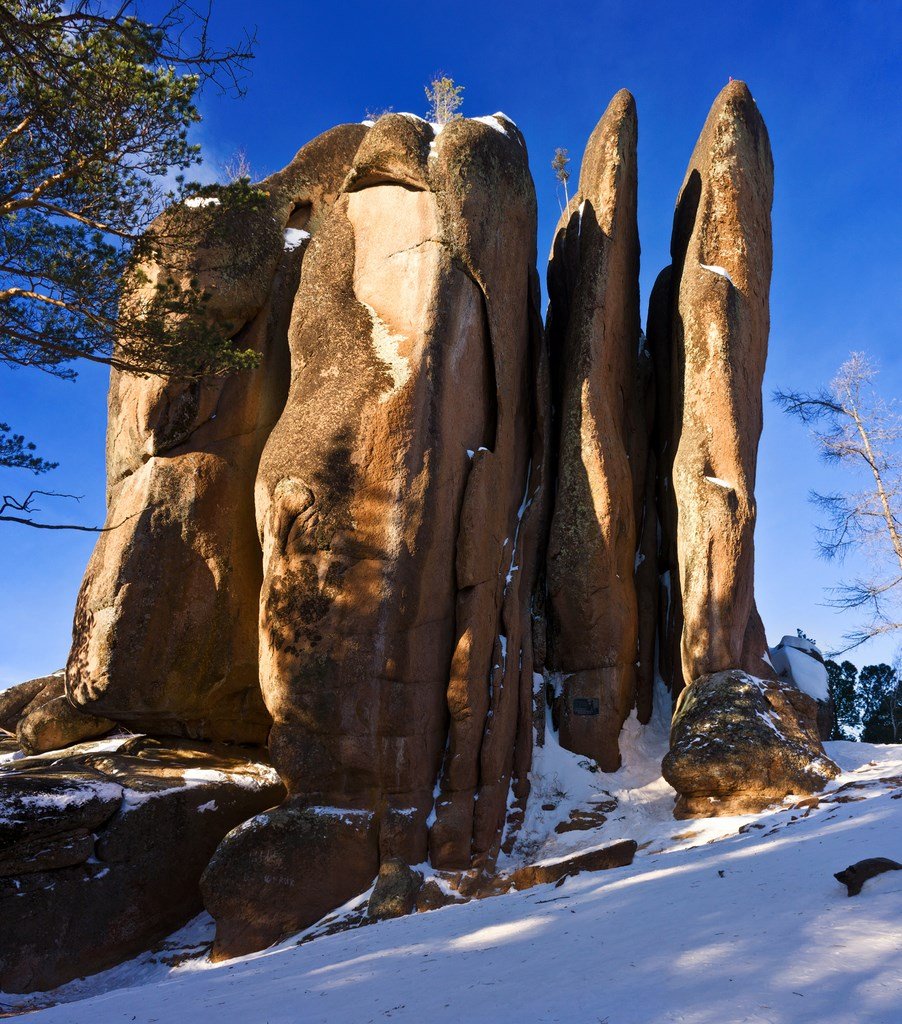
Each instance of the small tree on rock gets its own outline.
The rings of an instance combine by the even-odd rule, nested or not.
[[[571,173],[568,167],[570,160],[567,148],[557,147],[551,165],[557,180],[563,189],[564,197],[564,203],[560,204],[560,196],[558,199],[562,215],[565,210],[569,208],[569,201],[568,184]]]
[[[443,74],[438,74],[425,89],[426,97],[430,105],[427,114],[427,118],[430,122],[444,125],[450,121],[461,117],[459,110],[463,103],[463,96],[464,86],[456,84],[452,78]]]

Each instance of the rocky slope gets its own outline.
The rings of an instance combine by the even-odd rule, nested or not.
[[[895,1024],[902,976],[898,960],[898,923],[902,910],[902,872],[887,873],[867,882],[860,896],[850,899],[833,873],[866,857],[897,855],[902,845],[902,748],[830,742],[826,750],[844,769],[813,807],[789,800],[768,812],[674,823],[670,815],[674,792],[659,778],[658,761],[667,744],[666,728],[643,729],[631,718],[622,741],[625,767],[615,774],[582,773],[582,781],[565,767],[566,752],[558,751],[541,766],[543,789],[566,777],[574,800],[621,797],[620,811],[600,831],[581,838],[583,848],[626,830],[641,842],[632,866],[426,913],[305,941],[316,929],[261,954],[213,966],[206,961],[214,926],[205,916],[152,952],[116,969],[45,995],[0,1001],[5,1008],[48,1007],[27,1018],[41,1023],[106,1024],[134,1018],[137,1024],[185,1018],[204,1024],[220,1020],[225,1005],[236,1024],[267,1020],[271,1023],[352,1024],[368,1020],[453,1022],[484,1019],[487,1005],[498,1022],[610,1020],[611,1024],[665,1024],[676,1021],[818,1024]],[[550,857],[561,856],[572,833],[558,835],[542,826]]]

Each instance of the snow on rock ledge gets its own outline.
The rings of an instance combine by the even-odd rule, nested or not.
[[[234,826],[281,799],[284,790],[273,768],[231,748],[175,741],[164,743],[144,737],[133,737],[123,742],[106,741],[3,763],[0,772],[0,990],[23,993],[50,988],[106,968],[142,950],[181,925],[201,909],[199,877],[220,840]]]
[[[819,702],[826,702],[830,699],[827,672],[822,653],[812,641],[796,636],[784,636],[776,647],[769,649],[769,656],[775,671],[780,678],[789,682]]]

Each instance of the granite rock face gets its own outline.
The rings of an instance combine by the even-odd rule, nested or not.
[[[639,619],[634,574],[646,487],[644,417],[638,379],[640,329],[638,284],[639,246],[637,219],[637,115],[633,97],[624,89],[615,96],[587,144],[580,173],[579,188],[558,226],[548,271],[549,307],[547,334],[554,379],[554,403],[558,411],[556,496],[547,555],[547,570],[550,667],[563,675],[563,687],[558,710],[562,743],[571,750],[592,756],[605,771],[620,767],[618,734],[635,701]]]
[[[20,759],[0,766],[0,989],[12,993],[52,988],[79,976],[107,968],[139,952],[182,925],[202,908],[198,879],[221,838],[237,823],[278,801],[285,792],[274,770],[267,763],[210,745],[160,742],[138,737],[107,750],[112,741],[78,746],[67,752]]]
[[[368,883],[390,857],[463,868],[497,854],[513,774],[530,760],[533,666],[531,607],[542,518],[547,381],[535,273],[535,200],[522,136],[504,117],[449,122],[438,135],[428,123],[404,114],[380,117],[361,144],[339,197],[308,248],[291,324],[292,382],[284,412],[266,444],[257,480],[257,516],[264,547],[264,577],[260,603],[261,685],[274,722],[269,746],[292,799],[270,815],[273,837],[264,821],[223,843],[206,886],[217,925],[217,956],[245,947],[249,932],[257,943],[311,923],[322,913],[322,886]],[[238,920],[214,893],[216,873],[230,877],[229,847],[239,860],[308,859],[312,851],[327,864],[356,866],[339,879],[306,879],[277,909],[248,874]],[[438,777],[440,786],[432,829],[426,828]]]
[[[743,82],[731,82],[715,100],[693,153],[677,202],[671,249],[673,262],[669,285],[671,318],[670,399],[672,410],[669,476],[676,510],[675,546],[678,571],[681,627],[680,653],[682,676],[686,683],[711,673],[739,667],[759,675],[767,673],[762,660],[766,646],[754,602],[755,475],[762,420],[761,388],[767,352],[772,248],[770,213],[773,195],[773,163],[766,127],[748,88]]]
[[[793,687],[776,682],[754,596],[755,475],[762,418],[761,388],[767,354],[772,247],[770,213],[773,195],[773,163],[765,124],[745,83],[732,81],[715,100],[693,153],[677,202],[671,248],[673,263],[656,281],[649,312],[649,344],[655,368],[656,404],[653,440],[658,478],[660,605],[659,662],[661,676],[680,699],[663,772],[678,793],[675,815],[685,817],[760,807],[789,793],[819,790],[836,770],[819,745],[816,702]]]
[[[617,93],[586,145],[577,193],[557,227],[550,264],[547,333],[542,330],[535,260],[536,206],[523,137],[503,115],[433,125],[403,113],[326,132],[259,186],[259,201],[240,211],[212,202],[169,213],[195,224],[198,245],[177,266],[143,266],[126,299],[137,302],[163,275],[200,282],[216,329],[262,356],[258,370],[195,384],[112,373],[107,457],[109,514],[79,595],[67,673],[0,696],[0,726],[32,751],[66,744],[117,724],[194,744],[138,739],[105,753],[97,747],[20,761],[0,773],[0,892],[23,949],[0,954],[0,987],[39,987],[116,962],[205,904],[217,923],[214,959],[253,952],[311,924],[379,879],[370,912],[380,917],[453,900],[435,881],[423,886],[411,863],[460,874],[462,899],[630,862],[637,846],[631,840],[555,863],[495,872],[500,847],[510,853],[525,815],[534,742],[543,742],[547,695],[563,745],[612,772],[620,766],[619,734],[632,709],[649,721],[657,673],[678,700],[665,776],[678,791],[677,816],[736,812],[819,787],[837,771],[818,744],[815,702],[770,671],[753,582],[754,487],[768,327],[772,163],[766,130],[745,84],[733,81],[717,98],[696,147],[676,206],[671,259],[651,292],[646,339],[639,328],[636,106],[628,91]],[[267,742],[274,771],[197,741]]]
[[[674,813],[677,818],[740,814],[759,810],[789,794],[807,794],[817,792],[840,771],[825,755],[818,735],[817,702],[790,684],[777,680],[761,680],[736,669],[702,676],[683,691],[676,708],[671,731],[671,746],[662,766],[664,777],[679,793]]]
[[[260,367],[198,384],[112,372],[107,450],[109,532],[102,534],[87,569],[76,609],[66,691],[76,707],[155,734],[255,743],[266,741],[270,720],[259,691],[257,664],[257,603],[262,574],[262,555],[254,521],[254,482],[261,449],[283,406],[289,377],[287,328],[304,252],[301,231],[314,232],[337,191],[366,128],[349,125],[334,129],[305,146],[286,169],[260,183],[258,202],[235,209],[214,203],[164,214],[189,218],[198,241],[181,266],[141,268],[147,279],[132,286],[131,301],[138,301],[165,273],[184,281],[193,277],[210,297],[206,312],[212,322],[240,346],[260,353]]]
[[[20,749],[29,755],[62,748],[81,741],[103,735],[113,729],[115,723],[108,719],[81,712],[67,698],[65,692],[65,672],[61,671],[16,685],[0,693],[0,731],[15,735]]]

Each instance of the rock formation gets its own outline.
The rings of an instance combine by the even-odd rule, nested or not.
[[[763,628],[754,600],[755,473],[762,418],[761,388],[767,351],[772,250],[770,216],[773,192],[773,163],[765,124],[745,83],[732,81],[715,100],[692,156],[676,205],[671,250],[673,264],[657,281],[649,317],[650,343],[658,376],[657,439],[661,533],[661,565],[665,581],[663,635],[659,638],[663,672],[676,693],[685,684],[673,723],[671,750],[664,762],[664,774],[678,792],[676,816],[730,812],[729,807],[758,806],[788,793],[817,791],[837,769],[824,757],[816,729],[817,705],[794,689],[761,682],[773,678]],[[731,670],[745,670],[757,680]]]
[[[230,828],[280,799],[284,790],[271,766],[214,748],[136,738],[122,742],[115,751],[89,744],[66,753],[27,758],[0,766],[0,991],[24,992],[55,987],[85,973],[97,971],[128,958],[187,922],[201,907],[198,878],[221,838]]]
[[[644,449],[637,382],[640,331],[638,286],[639,248],[637,221],[637,113],[633,98],[625,89],[616,95],[587,143],[577,191],[558,227],[548,271],[548,341],[554,380],[554,403],[558,411],[556,496],[547,555],[549,666],[564,677],[558,711],[562,744],[592,757],[607,771],[619,767],[618,734],[635,701],[638,615],[634,574],[645,489],[644,457],[631,462],[635,446]]]
[[[677,202],[671,248],[673,262],[669,284],[671,340],[669,394],[672,416],[669,477],[676,507],[676,554],[679,577],[682,677],[687,683],[705,674],[738,667],[763,675],[764,640],[754,604],[755,473],[762,418],[761,387],[767,351],[772,250],[770,216],[773,192],[773,164],[766,127],[746,84],[732,81],[715,100],[692,156]]]
[[[81,712],[70,703],[65,694],[65,673],[61,670],[48,676],[27,681],[0,693],[0,730],[15,735],[20,749],[29,754],[60,749],[83,740],[103,735],[111,730],[115,724],[110,720]]]
[[[67,677],[34,681],[0,697],[0,726],[33,752],[125,725],[153,736],[192,738],[193,744],[136,739],[107,754],[94,746],[0,768],[0,896],[12,907],[0,924],[25,937],[23,948],[0,953],[0,986],[45,986],[127,955],[204,904],[216,921],[215,959],[256,950],[308,925],[381,879],[370,910],[378,918],[630,862],[637,848],[632,839],[556,861],[495,871],[500,848],[510,854],[525,815],[534,742],[542,743],[548,694],[562,744],[610,772],[620,765],[619,734],[630,711],[650,720],[656,671],[678,700],[664,774],[678,792],[677,817],[746,811],[793,792],[817,790],[836,771],[817,741],[816,703],[769,668],[753,582],[754,488],[768,328],[772,164],[766,129],[745,84],[733,81],[715,100],[677,200],[670,265],[654,284],[644,340],[639,321],[635,102],[625,90],[616,95],[586,145],[578,191],[557,227],[550,265],[546,352],[535,267],[536,206],[523,137],[504,115],[431,125],[413,115],[387,114],[371,125],[341,126],[317,138],[236,208],[212,195],[163,215],[187,223],[198,242],[171,265],[146,265],[130,280],[127,302],[144,302],[162,280],[198,281],[214,328],[260,355],[259,369],[191,384],[112,373],[108,443],[109,521],[89,564],[77,607]],[[267,741],[284,790],[266,767],[232,758],[210,743]],[[559,832],[602,827],[609,805],[601,801],[557,824]],[[409,867],[429,860],[442,885]]]
[[[793,684],[814,699],[817,703],[817,719],[819,735],[822,740],[828,740],[832,736],[835,719],[835,708],[830,693],[828,674],[822,653],[813,642],[802,636],[784,636],[777,645],[768,649],[769,660],[777,677]]]
[[[763,680],[738,670],[703,675],[682,692],[671,727],[671,748],[663,761],[663,775],[679,794],[674,814],[678,819],[755,812],[789,794],[803,794],[820,791],[840,771],[824,754],[818,734],[816,702],[797,688],[778,680]]]
[[[340,184],[366,128],[349,124],[332,130],[304,147],[286,169],[260,183],[257,202],[230,208],[213,198],[163,216],[187,218],[198,245],[175,267],[144,266],[129,301],[141,301],[167,273],[184,282],[195,277],[208,298],[207,316],[240,346],[260,353],[259,368],[193,384],[112,371],[107,454],[109,532],[102,534],[88,567],[77,605],[66,690],[77,707],[155,734],[265,743],[270,722],[259,692],[257,669],[257,598],[262,577],[262,558],[254,521],[253,486],[261,449],[284,403],[288,381],[287,326],[303,256],[302,230],[315,231]]]
[[[292,382],[284,412],[266,444],[257,481],[257,512],[266,561],[260,606],[261,682],[273,723],[269,749],[290,793],[289,803],[225,841],[203,879],[208,908],[217,920],[217,956],[247,951],[316,920],[323,911],[366,887],[388,857],[418,864],[430,853],[434,866],[465,868],[498,852],[516,751],[528,768],[531,737],[533,674],[531,602],[542,513],[545,377],[535,269],[535,202],[523,138],[504,117],[449,122],[440,131],[409,114],[380,117],[361,144],[340,196],[308,249],[291,325]],[[319,872],[301,872],[282,885],[291,867],[317,858]],[[438,776],[441,787],[430,832],[427,826]]]

